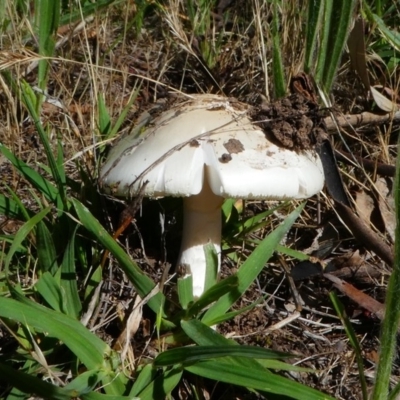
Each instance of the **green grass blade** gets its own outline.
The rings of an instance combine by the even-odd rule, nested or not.
[[[389,29],[384,22],[378,15],[374,14],[372,14],[373,19],[374,21],[377,25],[379,29],[387,41],[391,43],[394,48],[398,51],[400,51],[400,33]]]
[[[247,306],[240,309],[234,311],[228,312],[213,320],[213,325],[218,325],[223,322],[233,319],[235,316],[243,314],[251,310],[256,306],[264,301],[267,296],[266,294],[265,296],[261,297],[251,304]]]
[[[191,303],[193,303],[194,299],[193,294],[193,279],[192,275],[187,275],[189,276],[179,277],[177,280],[177,289],[179,301],[179,303],[183,310],[186,310]]]
[[[93,334],[78,321],[67,316],[34,303],[26,299],[24,304],[13,299],[5,298],[0,298],[0,316],[6,318],[28,325],[35,329],[49,334],[58,338],[65,343],[84,364],[90,369],[99,369],[106,366],[105,358],[111,355],[111,350],[106,343]]]
[[[32,329],[39,331],[46,332],[48,337],[54,336],[67,346],[88,369],[101,370],[104,374],[103,385],[107,394],[115,395],[119,395],[125,391],[126,377],[120,373],[119,368],[120,361],[118,356],[99,338],[93,334],[78,321],[58,312],[50,310],[30,300],[19,291],[10,286],[10,291],[17,300],[12,299],[0,298],[0,318],[4,317],[21,323],[27,325]]]
[[[317,63],[315,74],[315,80],[317,84],[320,84],[323,80],[324,69],[329,51],[328,44],[329,37],[330,31],[331,18],[333,5],[333,0],[324,0],[323,3],[324,3],[322,15],[321,28],[320,36],[321,36],[320,42],[318,50]]]
[[[137,290],[139,295],[143,298],[152,291],[155,286],[154,282],[144,274],[141,270],[130,258],[114,239],[108,233],[94,217],[87,208],[82,205],[78,200],[72,198],[72,202],[78,215],[80,221],[83,225],[96,239],[103,246],[112,253]],[[158,313],[164,303],[164,296],[159,292],[148,301],[149,307],[156,313]]]
[[[22,302],[12,299],[0,297],[0,317],[12,320],[28,326],[38,331],[45,332],[49,336],[54,336],[64,343],[88,369],[104,371],[104,377],[103,383],[107,394],[116,394],[120,395],[124,391],[126,379],[119,371],[119,357],[111,350],[109,346],[83,326],[80,322],[68,316],[46,308],[25,298]]]
[[[69,384],[63,388],[46,382],[36,377],[31,374],[16,370],[6,364],[0,363],[0,380],[24,393],[46,399],[59,400],[69,400],[77,398],[84,400],[137,400],[139,399],[131,396],[107,395],[97,392],[85,392],[89,389],[93,387],[93,378],[98,382],[96,378],[97,372],[89,371],[85,372],[75,379]],[[86,381],[86,389],[84,385]],[[10,399],[9,395],[6,399]]]
[[[382,16],[382,1],[380,0],[374,0],[375,7],[376,11],[379,16]]]
[[[131,93],[131,95],[126,105],[122,111],[119,115],[114,125],[110,131],[108,136],[105,138],[109,139],[115,136],[125,121],[128,113],[131,108],[132,105],[136,99],[140,91],[140,87],[139,87]]]
[[[324,6],[324,0],[308,0],[308,12],[306,26],[306,35],[305,52],[304,71],[309,74],[312,70],[314,63],[314,58],[317,51],[318,36],[318,32],[320,27],[320,23],[323,15]]]
[[[226,294],[237,288],[238,284],[238,279],[236,275],[231,275],[231,276],[219,282],[203,293],[203,295],[188,308],[186,315],[187,318],[197,315],[200,311],[204,310],[208,306],[216,301]]]
[[[0,241],[2,241],[9,244],[12,244],[14,240],[15,236],[16,235],[8,234],[3,234],[5,235],[0,235]],[[22,245],[21,245],[17,251],[16,252],[16,253],[19,252],[23,254],[26,254],[27,252],[27,247]]]
[[[397,154],[396,173],[394,184],[395,210],[396,218],[395,241],[395,259],[387,290],[385,303],[386,307],[385,316],[382,326],[380,340],[381,341],[379,359],[377,368],[372,400],[383,400],[388,398],[389,386],[393,364],[393,359],[395,352],[397,333],[400,320],[400,225],[400,156]]]
[[[396,385],[390,393],[388,397],[388,400],[397,400],[400,398],[398,397],[400,394],[400,382],[396,384]]]
[[[240,346],[234,340],[228,339],[224,337],[211,328],[206,325],[198,320],[193,319],[188,321],[181,321],[181,326],[186,335],[198,345],[201,346],[220,346],[229,345]]]
[[[262,220],[275,212],[279,207],[275,208],[266,210],[267,211],[262,212],[251,217],[242,222],[240,227],[240,229],[238,225],[238,230],[244,232],[242,233],[246,234],[250,233],[264,226],[265,222],[262,222]]]
[[[205,324],[214,324],[214,320],[220,318],[248,288],[264,267],[269,258],[271,257],[277,246],[298,217],[304,207],[304,203],[287,216],[283,224],[282,224],[263,240],[239,269],[237,273],[238,285],[233,291],[223,296],[207,311],[202,320]]]
[[[157,372],[155,368],[153,368],[152,364],[146,364],[140,372],[134,383],[130,392],[129,396],[136,396],[142,391],[153,381],[156,376]]]
[[[31,213],[30,210],[26,209],[26,208],[19,196],[8,186],[5,183],[5,185],[7,189],[11,195],[12,199],[17,205],[23,216],[22,220],[29,220],[34,214],[35,213]],[[40,202],[38,202],[36,203],[40,205]]]
[[[20,228],[15,236],[14,240],[7,254],[5,261],[5,270],[8,271],[10,264],[15,253],[20,247],[22,243],[28,235],[43,218],[50,212],[51,208],[47,207],[41,211],[25,223]]]
[[[364,372],[364,364],[362,355],[360,345],[353,328],[351,323],[346,313],[342,304],[335,293],[331,291],[330,297],[335,309],[341,320],[346,332],[346,334],[355,352],[359,374],[359,380],[361,385],[362,393],[362,397],[364,400],[368,400],[367,385]]]
[[[39,116],[35,109],[36,99],[32,89],[27,82],[23,81],[21,83],[21,89],[22,99],[29,112],[39,136],[45,152],[49,166],[51,170],[54,181],[55,180],[58,191],[58,195],[61,196],[61,200],[62,204],[66,207],[67,205],[64,182],[59,173],[59,168],[56,161],[54,156],[50,145],[48,136],[45,131],[41,123]]]
[[[165,371],[153,381],[143,390],[137,396],[142,400],[146,400],[163,399],[168,398],[168,396],[181,380],[182,372],[181,368],[172,368]]]
[[[206,291],[215,285],[217,281],[218,271],[218,256],[215,248],[213,244],[209,243],[203,247],[205,255],[206,265],[206,271],[205,284],[204,291]]]
[[[79,398],[79,399],[86,400],[142,400],[137,397],[126,396],[116,395],[103,394],[98,392],[91,392],[87,394],[82,394]]]
[[[310,256],[300,251],[298,251],[282,245],[278,245],[276,249],[276,251],[282,254],[286,255],[290,257],[301,261],[308,260],[309,260]]]
[[[154,361],[154,366],[158,367],[171,366],[177,364],[186,364],[211,359],[231,356],[240,357],[244,357],[254,359],[280,359],[292,357],[294,356],[280,352],[266,349],[259,347],[242,345],[244,346],[220,345],[218,346],[196,346],[182,347],[168,350],[158,355]]]
[[[268,393],[273,393],[282,396],[288,396],[297,400],[333,400],[333,398],[316,390],[287,379],[283,377],[271,373],[261,367],[256,369],[250,369],[245,366],[232,364],[231,360],[219,359],[210,361],[203,361],[190,366],[185,366],[184,369],[196,375],[226,383],[253,389]]]
[[[68,390],[74,393],[74,397],[80,397],[84,394],[87,394],[94,390],[104,377],[102,372],[96,371],[86,371],[81,374],[65,386],[64,389]]]
[[[2,26],[2,27],[9,21],[6,12],[7,8],[7,4],[4,0],[0,1],[0,26]]]
[[[267,370],[257,361],[253,359],[242,357],[226,357],[228,358],[206,361],[202,361],[190,366],[185,366],[184,369],[201,376],[212,379],[267,392],[282,395],[286,395],[298,400],[334,400],[329,396],[325,395],[315,390],[302,385],[298,383],[271,373]],[[230,345],[236,350],[240,346],[235,342],[222,336],[198,320],[181,321],[182,328],[191,339],[200,346],[217,346],[215,347]]]
[[[263,366],[265,368],[270,370],[283,371],[294,371],[298,372],[315,373],[315,369],[311,368],[307,368],[301,367],[294,365],[289,364],[282,361],[275,360],[271,359],[257,359],[257,362]]]
[[[30,167],[24,162],[16,157],[13,153],[8,150],[4,145],[0,144],[0,151],[12,164],[23,177],[35,188],[41,193],[50,201],[55,204],[58,195],[58,191],[56,187],[35,170]]]
[[[33,3],[35,4],[36,31],[38,32],[39,54],[47,58],[53,56],[55,45],[55,40],[54,35],[58,28],[60,12],[60,0],[37,0]],[[38,85],[41,89],[45,89],[47,81],[47,77],[49,68],[49,61],[46,59],[39,60],[38,79]]]
[[[98,123],[100,134],[102,137],[107,138],[111,130],[111,118],[108,111],[105,102],[103,93],[99,93],[98,100]]]
[[[331,89],[341,58],[347,39],[350,28],[354,8],[356,1],[354,0],[335,0],[330,17],[330,27],[329,36],[327,42],[327,51],[323,75],[321,83],[325,93],[329,93]]]
[[[88,303],[92,297],[96,289],[100,283],[102,279],[102,270],[101,266],[98,266],[93,272],[90,276],[90,278],[87,283],[85,288],[84,299],[85,303]]]
[[[43,220],[37,224],[36,235],[36,243],[38,259],[40,268],[40,272],[44,272],[48,271],[53,274],[57,271],[58,267],[57,260],[57,254],[55,246],[52,235]]]
[[[0,214],[8,217],[14,219],[21,220],[25,219],[25,215],[21,209],[18,203],[2,194],[0,194]]]
[[[50,398],[56,400],[71,400],[72,397],[75,397],[73,392],[57,386],[48,383],[30,374],[19,371],[5,364],[0,363],[0,380],[9,385],[18,389],[23,392],[31,395],[34,394],[39,397],[48,399]]]
[[[78,286],[76,278],[77,274],[75,266],[76,261],[75,258],[75,237],[78,226],[77,225],[71,235],[64,253],[64,256],[61,265],[61,279],[60,284],[64,299],[63,303],[66,314],[72,317],[78,318],[82,309],[82,307],[79,295]]]
[[[49,305],[52,309],[59,312],[63,312],[62,307],[63,309],[63,297],[61,293],[59,282],[48,272],[45,272],[36,283],[35,287],[38,292]]]
[[[279,26],[280,20],[278,5],[278,0],[274,0],[273,5],[272,36],[273,50],[272,66],[274,85],[275,98],[283,98],[286,94],[286,89],[285,76],[282,58],[280,40],[280,30]]]
[[[61,195],[57,196],[57,201],[56,205],[58,213],[60,217],[64,209],[64,201],[66,205],[66,196],[65,192],[67,185],[66,170],[65,172],[64,162],[63,147],[60,136],[57,139],[57,157],[56,162],[58,175],[59,177],[58,188],[61,194]]]
[[[73,10],[69,13],[63,14],[60,18],[60,26],[70,24],[87,17],[88,16],[98,12],[102,10],[105,10],[114,3],[115,4],[121,3],[127,0],[97,0],[95,3],[86,2],[82,5],[81,9],[79,8]]]

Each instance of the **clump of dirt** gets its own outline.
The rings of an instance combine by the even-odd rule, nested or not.
[[[259,107],[255,107],[251,115],[254,122],[270,136],[271,136],[282,146],[288,149],[297,151],[313,149],[316,144],[322,141],[326,136],[323,124],[323,113],[320,112],[319,106],[300,94],[293,94],[283,99],[269,104],[263,104]]]

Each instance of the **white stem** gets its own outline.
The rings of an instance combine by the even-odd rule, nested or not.
[[[193,278],[193,297],[199,297],[204,291],[206,272],[206,261],[203,246],[208,243],[212,243],[217,251],[218,257],[218,272],[220,268],[221,236],[221,206],[223,202],[223,198],[216,195],[212,192],[206,179],[205,179],[202,191],[197,195],[184,198],[184,209],[183,232],[180,255],[178,261],[178,265],[188,264]]]

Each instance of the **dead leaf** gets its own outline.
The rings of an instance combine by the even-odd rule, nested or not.
[[[142,317],[142,307],[143,305],[140,297],[136,296],[134,304],[131,312],[127,320],[126,325],[124,329],[115,342],[114,349],[118,350],[122,350],[122,354],[125,356],[128,350],[127,346],[128,347],[131,339],[135,334],[140,326],[140,322]]]
[[[352,30],[350,33],[348,40],[348,46],[351,63],[353,69],[357,72],[361,79],[366,89],[370,89],[370,85],[366,61],[366,48],[365,43],[364,22],[363,18],[359,17],[355,22]]]
[[[359,190],[361,191],[356,192],[355,198],[355,202],[357,210],[357,212],[360,217],[366,224],[370,225],[371,221],[371,215],[374,210],[375,207],[373,198],[363,190]]]
[[[377,88],[383,88],[380,86],[371,86],[370,89],[372,95],[374,100],[379,108],[384,111],[387,112],[393,112],[398,110],[399,108],[397,104],[396,104],[391,100],[386,97],[377,90]]]
[[[344,204],[338,201],[335,201],[336,209],[339,215],[357,240],[364,245],[365,248],[374,252],[385,262],[390,266],[392,266],[394,262],[394,256],[393,249],[382,240],[379,235],[366,225],[362,219],[355,215],[351,208]]]
[[[341,255],[333,257],[331,261],[330,260],[330,265],[336,270],[344,269],[344,268],[348,269],[352,269],[354,270],[359,269],[362,265],[366,263],[365,257],[360,255],[360,251],[356,250],[355,252],[351,251]],[[331,271],[326,271],[329,272]]]
[[[142,310],[144,305],[154,296],[159,292],[159,287],[155,286],[152,290],[143,300],[138,296],[136,296],[134,305],[132,310],[127,320],[126,325],[123,331],[119,336],[115,343],[113,348],[117,350],[121,350],[121,359],[124,360],[128,354],[133,359],[133,352],[130,345],[130,341],[137,331],[140,325],[142,318]]]
[[[363,292],[359,290],[352,285],[341,279],[331,274],[324,274],[324,277],[328,279],[333,283],[335,287],[352,300],[365,309],[376,315],[380,320],[383,320],[385,311],[384,305]]]
[[[357,282],[365,284],[370,284],[373,282],[373,278],[378,279],[382,276],[382,271],[372,264],[368,263],[366,259],[365,254],[361,255],[359,250],[353,252],[349,252],[340,256],[333,257],[329,263],[325,271],[341,279],[349,278]]]
[[[395,207],[393,193],[388,189],[387,181],[381,177],[376,180],[375,186],[379,194],[378,202],[381,215],[385,225],[385,228],[391,239],[394,244],[395,238],[396,220],[395,211]]]

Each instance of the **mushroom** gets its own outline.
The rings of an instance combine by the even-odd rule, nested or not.
[[[194,299],[201,296],[205,289],[206,267],[204,245],[211,242],[217,251],[220,267],[221,239],[221,206],[225,198],[278,200],[307,198],[319,192],[324,185],[324,175],[320,158],[313,150],[297,151],[285,149],[274,143],[267,132],[263,131],[252,122],[249,116],[250,107],[233,99],[209,94],[191,96],[180,102],[175,102],[170,109],[161,113],[143,133],[137,137],[129,134],[115,145],[101,171],[100,178],[105,190],[117,196],[132,196],[139,191],[145,181],[144,195],[150,197],[176,196],[183,197],[184,216],[183,227],[183,236],[178,264],[189,266],[186,270],[188,275],[192,274]]]

